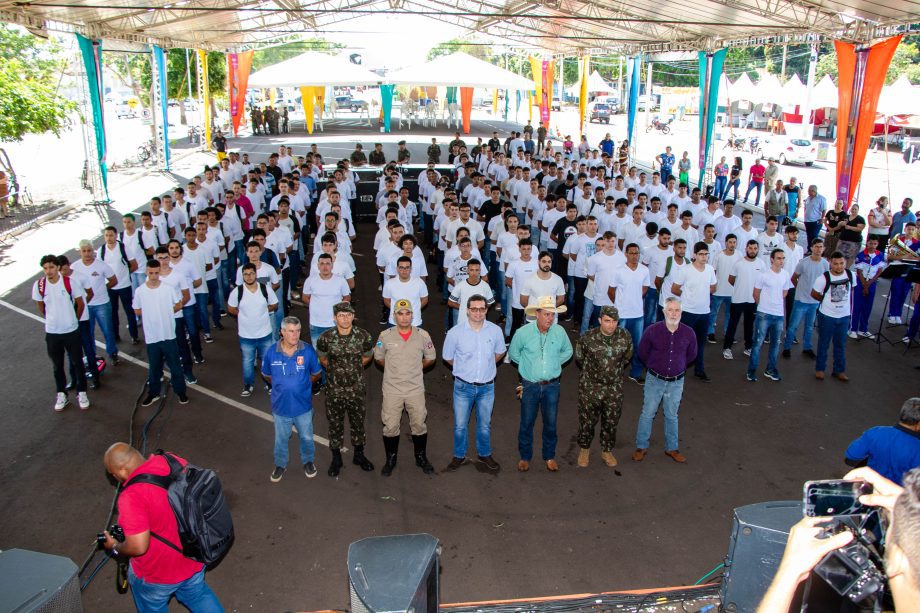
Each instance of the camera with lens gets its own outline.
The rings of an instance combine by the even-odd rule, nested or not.
[[[113,524],[108,528],[108,532],[118,543],[124,542],[125,538],[123,528],[117,524]],[[97,533],[97,545],[98,549],[103,549],[107,538],[105,532]]]

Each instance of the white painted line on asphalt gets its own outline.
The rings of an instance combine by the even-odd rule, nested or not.
[[[203,386],[198,384],[188,386],[188,387],[239,410],[269,422],[274,423],[271,415],[256,409]],[[10,310],[43,324],[45,320],[39,316],[14,305],[0,298],[0,305]],[[148,370],[149,364],[128,354],[120,353],[119,360],[124,360]],[[328,448],[330,442],[324,437],[314,434],[314,441]],[[105,344],[96,340],[96,345],[101,349],[105,349]],[[165,376],[170,377],[168,371],[164,371]]]

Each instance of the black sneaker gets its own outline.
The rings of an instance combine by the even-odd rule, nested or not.
[[[711,377],[709,377],[707,373],[703,372],[701,373],[695,373],[694,376],[699,379],[705,382],[710,382],[712,381]]]
[[[213,324],[213,327],[218,330],[223,330],[226,328],[219,322],[217,322]]]
[[[469,462],[468,458],[464,457],[464,458],[453,457],[450,463],[445,467],[445,472],[452,472],[456,470]]]
[[[270,481],[273,483],[277,483],[282,479],[286,469],[283,467],[276,466],[273,471],[270,477]]]
[[[487,456],[477,456],[478,461],[482,464],[489,470],[492,472],[497,472],[500,470],[500,466],[494,459],[491,454]]]
[[[160,400],[161,396],[157,395],[148,394],[141,403],[141,406],[146,407],[150,406],[159,400]]]
[[[388,318],[388,316],[382,316],[379,321],[378,323],[381,325],[386,325],[389,323]]]
[[[193,359],[193,363],[197,365],[202,364],[206,361],[205,360],[202,355],[198,357],[194,357]]]
[[[717,342],[714,334],[709,334],[707,337],[707,342],[710,344],[714,344]]]
[[[644,386],[645,379],[642,377],[635,377],[629,376],[628,379],[636,383],[641,386]]]
[[[304,464],[304,472],[307,478],[314,478],[317,474],[317,470],[313,462],[308,462]]]
[[[188,404],[189,400],[189,399],[186,394],[181,394],[177,393],[177,398],[180,404],[184,404],[182,405]]]
[[[198,383],[198,382],[197,378],[192,375],[193,376],[186,376],[186,381],[187,385],[194,385]]]
[[[253,386],[249,385],[245,385],[241,393],[241,397],[248,397],[252,396]]]
[[[802,351],[802,355],[808,357],[812,359],[816,359],[816,355],[814,351],[810,349],[807,349]]]
[[[782,352],[782,357],[785,358],[790,358],[791,356],[791,351],[787,349],[784,349]]]
[[[212,343],[215,341],[210,333],[204,335],[204,341],[207,343]]]
[[[320,394],[324,386],[320,383],[315,383],[317,384],[312,385],[312,395],[316,395]]]

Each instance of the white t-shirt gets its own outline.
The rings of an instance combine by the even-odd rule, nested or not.
[[[632,243],[639,244],[646,235],[645,224],[640,221],[640,224],[635,224],[631,218],[620,226],[620,231],[617,232],[617,236],[622,242],[622,247],[625,251],[626,246]]]
[[[505,273],[505,279],[512,278],[512,284],[511,288],[512,296],[511,307],[517,309],[523,309],[520,300],[521,291],[524,281],[536,272],[538,268],[538,263],[536,258],[531,256],[530,261],[525,261],[519,258],[509,263]]]
[[[781,249],[785,242],[780,232],[776,232],[770,237],[765,231],[756,237],[759,247],[759,254],[765,265],[769,268],[771,261],[771,254],[774,249]]]
[[[104,243],[105,251],[103,257],[103,246],[97,250],[97,259],[108,265],[114,271],[117,281],[112,290],[122,289],[131,285],[130,276],[130,262],[133,257],[126,246],[124,246],[124,257],[122,251],[123,246],[117,241],[113,249]],[[138,266],[146,262],[146,258],[142,262],[138,262]],[[125,261],[125,255],[128,261]]]
[[[186,263],[194,269],[196,278],[202,278],[202,283],[197,287],[193,287],[193,293],[198,294],[207,294],[208,290],[206,282],[207,274],[206,265],[213,262],[213,253],[208,247],[196,243],[196,247],[194,250],[184,247],[182,261]]]
[[[710,310],[710,292],[711,286],[717,283],[716,273],[711,265],[706,264],[701,272],[693,265],[681,267],[673,277],[672,282],[680,287],[681,291],[680,301],[684,311],[693,314],[708,314]]]
[[[736,249],[732,255],[726,255],[723,251],[719,251],[712,255],[710,259],[716,272],[717,286],[714,296],[731,296],[733,292],[733,286],[728,282],[728,278],[732,273],[735,264],[744,256]]]
[[[527,296],[535,303],[540,297],[549,296],[555,298],[565,295],[565,287],[561,278],[554,273],[550,273],[550,278],[545,280],[541,278],[535,273],[524,279],[521,289],[521,296]]]
[[[332,274],[336,276],[340,276],[346,280],[354,278],[354,272],[356,269],[353,258],[350,254],[340,252],[336,253],[332,268]],[[310,274],[314,275],[318,274],[318,260],[321,253],[315,253],[312,259],[310,267]]]
[[[734,264],[730,274],[735,277],[735,281],[732,292],[732,304],[749,303],[754,302],[753,297],[754,284],[756,280],[766,269],[762,261],[758,257],[751,261],[743,257]]]
[[[671,297],[675,297],[671,290],[672,284],[682,268],[690,265],[690,261],[685,256],[682,263],[678,263],[675,256],[672,256],[670,271],[668,268],[666,259],[660,271],[657,271],[656,276],[662,276],[662,282],[659,294],[659,306],[664,307],[667,299]]]
[[[481,223],[471,217],[465,223],[459,218],[447,224],[446,233],[446,239],[453,244],[456,242],[456,236],[457,230],[461,227],[465,227],[470,230],[470,238],[474,245],[478,245],[479,241],[484,241],[485,236],[483,228]]]
[[[630,269],[628,265],[618,267],[609,279],[609,286],[616,287],[616,299],[614,304],[618,310],[621,319],[629,319],[644,316],[644,295],[643,288],[650,287],[650,276],[648,267],[640,263],[635,270]],[[607,289],[603,290],[606,294]]]
[[[741,219],[733,214],[731,217],[725,217],[723,212],[723,215],[715,219],[714,224],[716,231],[716,238],[723,244],[725,244],[727,235],[734,232],[735,229],[741,225]],[[743,250],[744,246],[740,241],[736,245]]]
[[[657,244],[655,247],[642,252],[641,262],[649,268],[650,278],[654,280],[664,268],[667,257],[674,255],[672,246],[662,250]]]
[[[757,311],[762,313],[777,316],[784,316],[784,292],[794,288],[790,274],[782,268],[778,273],[768,269],[756,279],[754,287],[760,291]]]
[[[397,301],[401,299],[405,299],[409,301],[412,306],[413,319],[412,326],[421,326],[422,321],[421,310],[421,299],[428,296],[428,291],[424,282],[417,278],[410,279],[408,282],[402,282],[398,277],[386,280],[384,285],[382,294],[384,298],[390,299],[391,303],[389,319],[389,323],[395,325],[394,310]]]
[[[730,233],[734,234],[737,239],[737,249],[744,251],[749,240],[756,240],[759,233],[757,229],[751,226],[750,230],[745,230],[740,224],[738,226],[732,229]],[[724,243],[724,236],[722,239]]]
[[[791,276],[795,271],[798,264],[804,257],[804,251],[802,245],[795,244],[790,248],[785,241],[784,241],[781,247],[785,254],[784,268]]]
[[[416,246],[413,251],[411,256],[412,264],[411,277],[416,278],[427,277],[428,274],[426,258]],[[401,251],[396,255],[390,257],[385,268],[385,275],[391,278],[396,277],[398,273],[397,268],[397,260],[405,254]]]
[[[207,288],[203,278],[193,262],[184,257],[178,262],[171,262],[170,265],[174,272],[183,274],[187,277],[190,293],[190,301],[183,306],[187,307],[196,304],[196,298],[195,293],[207,293],[199,291],[202,287]],[[194,284],[196,281],[200,281],[199,286],[196,288]]]
[[[450,296],[450,300],[458,303],[460,306],[458,310],[457,323],[464,320],[462,318],[466,317],[467,307],[467,303],[470,297],[477,295],[483,296],[486,300],[487,307],[492,305],[495,301],[493,293],[488,283],[481,279],[477,285],[470,285],[467,278],[464,281],[455,285],[451,291]]]
[[[115,273],[111,267],[100,259],[96,258],[90,265],[86,265],[81,259],[71,263],[70,267],[73,272],[82,276],[84,281],[93,292],[93,297],[88,306],[97,306],[106,304],[110,302],[107,290],[107,283],[109,278],[115,276]]]
[[[281,278],[273,266],[265,262],[260,261],[256,270],[257,282],[264,283],[273,288],[281,282]],[[242,264],[237,270],[234,286],[238,286],[243,285],[242,268]]]
[[[262,339],[272,333],[271,316],[267,307],[278,303],[276,292],[266,286],[266,297],[257,284],[251,292],[245,285],[231,290],[228,301],[228,305],[240,309],[237,317],[238,323],[238,333],[241,338],[250,339]],[[241,294],[242,299],[238,299]]]
[[[339,276],[331,275],[329,279],[322,279],[318,274],[309,276],[305,282],[302,291],[303,297],[310,296],[309,307],[309,322],[311,326],[322,327],[331,327],[335,325],[333,306],[342,301],[344,296],[350,296],[350,289],[345,279]]]
[[[205,281],[216,279],[217,271],[220,265],[220,250],[218,242],[219,232],[207,236],[204,242],[198,242],[198,249],[195,251],[203,251],[205,261],[205,265],[209,264],[213,265],[210,270],[206,269],[204,277]]]
[[[50,283],[45,279],[45,291],[43,297],[39,290],[39,280],[33,284],[32,299],[37,302],[44,302],[45,308],[45,332],[51,334],[66,334],[77,330],[78,326],[74,303],[74,297],[84,297],[84,312],[86,311],[85,298],[85,291],[79,279],[70,276],[71,293],[68,293],[63,280],[64,276],[60,274],[57,283]]]
[[[846,271],[838,276],[830,272],[831,287],[825,295],[826,279],[823,273],[816,278],[812,290],[824,295],[819,307],[819,312],[829,317],[839,318],[849,316],[851,312],[851,297],[852,289],[855,285],[855,274],[851,271]],[[851,283],[845,283],[848,276]]]
[[[150,288],[145,282],[135,290],[132,306],[135,310],[140,309],[145,341],[150,344],[175,339],[175,316],[181,314],[181,309],[177,315],[173,311],[173,306],[182,299],[179,290],[173,285],[162,282],[154,289]]]
[[[163,266],[161,263],[161,273],[160,278],[161,284],[171,285],[180,294],[176,301],[183,297],[183,290],[188,290],[190,299],[182,305],[184,308],[194,304],[194,297],[188,276],[182,272],[176,270],[172,270],[169,275],[162,275]],[[175,319],[183,317],[183,311],[181,310],[173,314]]]

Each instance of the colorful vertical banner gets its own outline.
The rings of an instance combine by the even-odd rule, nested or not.
[[[590,55],[585,55],[578,59],[579,77],[579,129],[580,135],[584,136],[584,130],[586,118],[586,112],[588,100],[588,81],[590,74]]]
[[[721,81],[727,49],[722,49],[713,53],[699,52],[700,121],[699,164],[700,174],[699,185],[702,189],[707,175],[706,171],[712,142],[713,131],[718,103],[719,86]]]
[[[875,121],[878,102],[890,62],[902,38],[899,34],[868,47],[861,47],[834,40],[838,61],[837,165],[837,182],[836,197],[844,201],[845,209],[849,209],[859,182]]]
[[[103,103],[102,59],[102,42],[98,39],[91,40],[79,34],[76,34],[86,74],[91,107],[96,148],[96,156],[102,181],[103,192],[100,200],[109,201],[107,186],[107,147],[105,133]],[[98,193],[93,197],[100,197]]]
[[[446,100],[447,104],[457,103],[458,97],[457,87],[446,87]]]
[[[205,148],[210,152],[212,139],[211,128],[211,111],[208,72],[207,54],[204,50],[198,49],[196,51],[198,55],[198,63],[200,72],[199,77],[202,81],[203,98],[201,102],[201,119],[203,126]]]
[[[164,143],[164,159],[161,160],[162,164],[161,169],[170,170],[171,153],[170,152],[170,144],[168,132],[169,123],[168,118],[168,97],[166,64],[165,53],[163,49],[157,45],[153,45],[152,48],[154,60],[157,67],[160,95],[160,129],[161,127]]]
[[[461,87],[460,90],[461,115],[462,119],[463,130],[465,134],[470,134],[470,121],[472,108],[473,96],[474,91],[472,87]]]
[[[246,52],[228,54],[228,65],[227,78],[231,118],[234,136],[238,135],[239,126],[245,111],[245,103],[248,80],[250,73],[254,51],[244,51]]]
[[[527,91],[528,117],[528,121],[533,121],[533,92]]]
[[[380,90],[383,127],[385,133],[391,133],[391,124],[392,105],[395,87],[394,85],[390,84],[380,85]]]
[[[315,104],[317,96],[317,90],[321,90],[324,88],[309,86],[301,86],[300,89],[302,104],[305,115],[305,125],[308,135],[313,133],[315,117]]]
[[[492,109],[492,115],[495,116],[497,115],[498,107],[499,94],[499,90],[495,89],[493,92]]]
[[[550,118],[550,114],[553,94],[553,83],[554,69],[552,61],[541,60],[532,56],[528,59],[530,60],[537,102],[540,110],[540,122],[548,127]]]
[[[638,97],[642,57],[638,55],[633,57],[628,57],[626,61],[627,73],[627,108],[628,118],[627,139],[631,145],[633,140],[635,121],[638,108]]]

